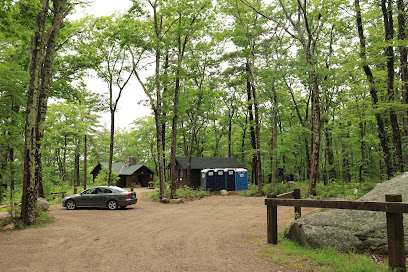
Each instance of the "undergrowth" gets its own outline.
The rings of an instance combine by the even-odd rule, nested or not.
[[[210,192],[206,191],[203,191],[201,188],[197,189],[191,188],[187,186],[184,186],[184,187],[177,189],[175,193],[174,198],[183,200],[191,200],[206,197],[210,195]],[[160,192],[158,191],[157,191],[145,194],[148,197],[152,199],[157,202],[160,202]],[[170,198],[170,189],[166,189],[165,192],[165,198]]]
[[[374,188],[377,182],[375,181],[367,181],[363,183],[350,183],[334,181],[330,181],[326,186],[323,182],[319,182],[316,187],[317,196],[313,197],[318,199],[341,198],[352,199],[350,200],[356,199],[364,195],[370,191]],[[261,196],[271,194],[280,194],[285,193],[291,191],[295,188],[300,188],[302,193],[302,198],[306,198],[309,184],[308,181],[301,181],[296,183],[294,187],[289,187],[287,183],[276,183],[274,187],[272,184],[265,184],[261,192],[258,186],[253,184],[250,185],[248,190],[241,192],[240,195],[245,196]]]
[[[48,223],[52,223],[55,222],[55,218],[49,215],[46,211],[36,210],[35,212],[36,216],[34,220],[30,225],[26,225],[21,221],[20,216],[20,212],[17,208],[16,212],[13,217],[11,216],[6,217],[0,219],[0,231],[6,226],[10,224],[14,224],[14,228],[17,229],[22,229],[31,228],[42,227],[48,224]],[[10,213],[11,215],[11,210]]]

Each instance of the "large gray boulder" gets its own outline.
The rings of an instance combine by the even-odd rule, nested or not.
[[[330,211],[319,212],[307,215],[295,221],[290,227],[285,236],[291,239],[297,241],[303,245],[313,247],[324,247],[328,246],[343,250],[358,249],[356,250],[369,249],[384,253],[387,252],[386,214],[383,212],[379,212],[348,210],[328,210]],[[386,182],[377,185],[372,191],[357,200],[364,201],[385,201],[385,194],[401,194],[404,203],[408,201],[408,173],[404,173]],[[408,252],[408,216],[404,215],[404,226],[405,244],[406,252]]]
[[[40,210],[45,211],[47,211],[48,210],[50,205],[49,204],[47,200],[43,198],[39,197],[37,200],[37,206]]]

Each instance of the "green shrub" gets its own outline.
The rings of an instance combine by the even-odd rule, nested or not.
[[[204,191],[200,188],[197,189],[188,187],[189,186],[184,186],[184,187],[177,189],[174,196],[175,198],[183,200],[191,200],[199,198],[206,197],[210,195],[210,192],[206,191]],[[146,194],[146,196],[147,196],[157,202],[160,202],[160,192],[158,189],[157,191]],[[170,189],[166,188],[164,196],[166,198],[170,198]]]
[[[95,180],[94,185],[105,185],[107,184],[108,174],[108,167],[103,167],[99,174],[98,175]],[[119,181],[120,178],[118,174],[112,169],[111,175],[110,182],[109,184],[114,185],[116,185],[117,181]]]
[[[211,194],[207,191],[203,191],[202,188],[194,189],[189,187],[185,185],[181,188],[177,189],[175,193],[175,198],[176,198],[184,200],[190,200],[198,198],[206,197],[210,195]]]
[[[285,183],[276,183],[275,186],[271,186],[273,185],[269,183],[264,185],[262,190],[264,194],[264,195],[273,194],[279,195],[280,194],[288,192],[290,190],[287,184]]]
[[[253,184],[251,185],[250,185],[248,190],[246,190],[240,193],[241,196],[245,196],[249,197],[254,196],[261,196],[262,194],[263,193],[259,191],[259,187],[257,185]]]

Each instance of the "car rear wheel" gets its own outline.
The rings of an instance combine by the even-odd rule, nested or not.
[[[107,208],[111,210],[114,210],[118,208],[117,202],[114,200],[109,200],[107,204]]]
[[[74,210],[76,208],[76,204],[75,201],[74,201],[70,199],[68,200],[67,200],[66,204],[66,208],[69,210]]]

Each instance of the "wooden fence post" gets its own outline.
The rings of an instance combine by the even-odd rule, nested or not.
[[[392,272],[395,268],[398,271],[406,271],[405,253],[404,240],[403,217],[403,213],[392,213],[386,212],[387,230],[388,248],[389,268]],[[402,202],[402,195],[386,195],[384,199],[388,202]]]
[[[267,205],[267,242],[271,244],[276,244],[278,243],[277,226],[277,205]],[[271,198],[275,198],[278,196],[276,195],[269,195],[266,197]]]
[[[299,219],[301,216],[301,208],[300,206],[296,206],[294,207],[295,215],[295,220]],[[294,199],[301,199],[301,193],[300,189],[294,189],[293,193]]]
[[[74,187],[74,194],[77,194],[77,187]]]

